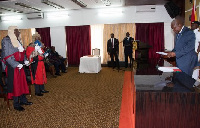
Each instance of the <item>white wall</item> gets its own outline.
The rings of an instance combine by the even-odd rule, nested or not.
[[[50,28],[51,42],[51,46],[55,46],[56,49],[55,50],[61,55],[65,58],[66,58],[66,40],[65,27],[52,27]]]
[[[156,11],[154,12],[144,12],[136,13],[136,6],[132,6],[119,8],[118,6],[118,9],[122,9],[123,13],[122,15],[102,16],[98,15],[98,12],[102,10],[103,9],[89,9],[73,10],[69,11],[69,17],[62,19],[57,18],[51,19],[47,19],[45,14],[43,19],[28,20],[24,15],[24,17],[22,21],[17,21],[6,22],[4,21],[0,22],[0,30],[7,30],[8,26],[14,25],[19,26],[17,27],[21,29],[24,28],[34,28],[51,27],[51,32],[52,43],[56,47],[57,51],[60,51],[63,56],[66,49],[63,49],[66,44],[63,39],[58,39],[56,38],[60,38],[64,31],[59,28],[59,29],[54,28],[52,27],[69,26],[87,25],[100,24],[106,24],[127,23],[147,23],[160,22],[164,22],[165,24],[165,48],[169,50],[171,50],[173,45],[173,39],[172,41],[173,35],[169,28],[171,28],[170,24],[172,20],[163,5],[156,5]],[[62,32],[61,36],[60,34],[61,30]]]
[[[166,23],[164,24],[165,36],[165,50],[167,51],[171,51],[174,47],[174,33],[172,29],[171,28],[171,23]]]

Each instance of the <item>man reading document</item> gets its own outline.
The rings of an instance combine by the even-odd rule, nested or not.
[[[178,16],[171,22],[171,27],[175,33],[176,34],[175,39],[175,46],[173,50],[166,55],[169,57],[176,57],[176,65],[181,71],[186,73],[187,74],[191,76],[194,68],[198,63],[197,59],[197,55],[195,52],[195,34],[188,28],[184,26],[184,20],[182,17]]]

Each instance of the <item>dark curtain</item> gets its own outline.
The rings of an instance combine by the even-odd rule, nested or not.
[[[36,30],[40,35],[41,37],[42,43],[45,43],[43,44],[47,47],[51,47],[51,42],[50,31],[50,27],[46,27],[48,28],[36,28]]]
[[[85,55],[91,55],[91,32],[89,24],[84,26],[67,26],[65,27],[66,33],[67,50],[68,62],[69,65],[79,65],[80,61],[80,57],[81,57]]]
[[[155,53],[159,51],[162,51],[160,52],[164,51],[164,23],[136,23],[136,40],[140,40],[142,42],[147,43],[152,47],[149,50],[149,56],[150,60],[151,58],[155,59],[153,58],[158,58],[161,56]]]

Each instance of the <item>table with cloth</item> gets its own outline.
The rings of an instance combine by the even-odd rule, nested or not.
[[[91,56],[84,56],[80,58],[79,72],[82,73],[96,73],[100,72],[101,68],[101,56],[95,56],[89,55]]]

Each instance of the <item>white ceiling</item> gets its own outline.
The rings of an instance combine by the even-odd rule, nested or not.
[[[24,13],[39,12],[37,11],[29,8],[25,8],[19,5],[15,5],[16,2],[21,3],[35,8],[41,10],[41,12],[58,11],[71,10],[75,9],[79,9],[83,8],[81,7],[72,1],[70,0],[49,0],[47,1],[53,2],[64,7],[64,9],[61,9],[55,8],[51,6],[45,4],[41,2],[43,0],[4,0],[0,0],[0,15],[6,15],[15,14],[19,14],[19,13],[21,10],[23,14]],[[111,3],[111,5],[109,6],[104,5],[102,1],[100,0],[80,0],[83,2],[88,6],[85,8],[98,8],[111,7],[124,6],[124,0],[109,0]],[[13,11],[19,11],[18,13]],[[9,10],[11,11],[8,11]]]
[[[17,5],[14,4],[18,3],[25,4],[25,5],[41,10],[40,12],[59,11],[72,10],[80,9],[83,7],[81,7],[72,1],[74,0],[0,0],[0,15],[9,15],[18,14],[19,12],[24,13],[26,13],[39,12],[35,10],[29,8],[25,8],[21,6]],[[85,3],[87,6],[84,8],[107,8],[127,6],[140,5],[157,5],[155,4],[163,5],[167,2],[172,0],[78,0],[76,1],[81,1]],[[42,3],[42,1],[49,1],[64,7],[64,9],[59,9]],[[111,5],[110,6],[106,6],[102,1],[110,1]]]

